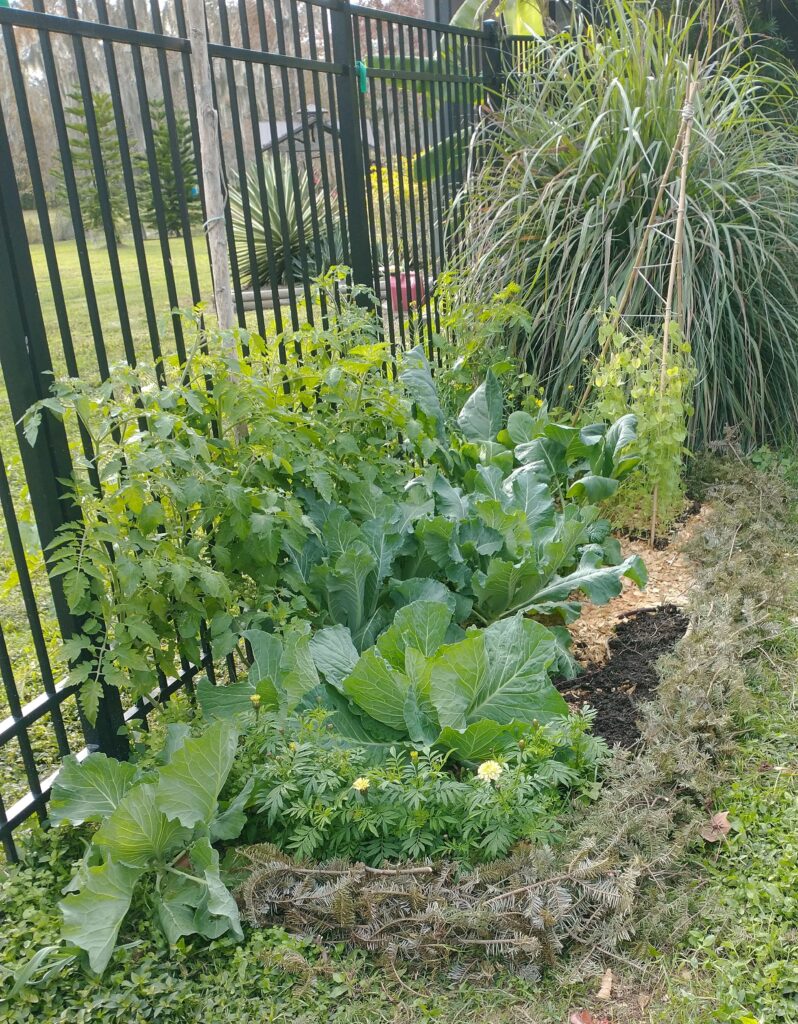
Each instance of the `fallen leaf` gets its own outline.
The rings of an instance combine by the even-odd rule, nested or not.
[[[607,969],[603,975],[601,985],[595,997],[602,1000],[609,1000],[611,996],[613,981],[613,973],[611,969]]]
[[[569,1024],[610,1024],[609,1018],[596,1018],[588,1009],[583,1009],[572,1012],[569,1018]]]
[[[714,843],[718,842],[728,834],[731,828],[728,818],[728,812],[723,811],[715,814],[699,829],[699,833],[704,840],[708,842]]]

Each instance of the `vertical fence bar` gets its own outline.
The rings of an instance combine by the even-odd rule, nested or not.
[[[14,169],[4,119],[0,111],[0,322],[4,325],[0,340],[0,364],[5,380],[15,382],[8,395],[14,421],[19,421],[31,404],[46,396],[52,367]],[[71,478],[72,464],[64,426],[52,417],[46,417],[35,446],[28,445],[19,426],[16,431],[37,528],[46,560],[49,545],[60,526],[74,518],[74,513],[62,494],[60,480]],[[124,722],[119,691],[104,684],[95,725],[81,720],[88,745],[123,759],[129,755],[128,741],[118,733]],[[59,578],[50,577],[54,605],[62,636],[66,638],[79,631],[79,626],[69,610]]]
[[[341,136],[341,151],[347,215],[351,246],[351,268],[354,282],[374,288],[371,259],[363,150],[358,112],[357,83],[353,39],[353,14],[349,0],[340,0],[330,10],[331,30],[334,60],[343,66],[343,73],[336,82],[337,118]]]

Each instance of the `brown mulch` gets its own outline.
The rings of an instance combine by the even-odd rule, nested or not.
[[[686,542],[705,520],[708,510],[702,507],[691,514],[668,540],[667,547],[652,549],[646,541],[625,539],[621,541],[624,555],[639,554],[648,568],[649,581],[647,587],[642,590],[629,580],[624,580],[622,595],[602,607],[585,602],[579,619],[569,627],[573,640],[573,653],[582,665],[595,665],[604,662],[608,656],[610,639],[619,623],[636,612],[665,605],[673,605],[680,609],[686,607],[690,592],[695,585],[695,575],[692,565],[683,552]]]

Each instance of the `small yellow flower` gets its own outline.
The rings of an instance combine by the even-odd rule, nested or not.
[[[288,746],[289,746],[289,750],[294,751],[298,750],[297,749],[297,743],[293,741],[291,741]]]
[[[255,710],[259,709],[261,702],[261,697],[258,693],[253,693],[249,698],[252,705]]]
[[[369,788],[370,784],[370,780],[366,777],[359,777],[353,782],[352,787],[353,789],[360,793],[365,792]]]
[[[481,779],[489,781],[496,781],[504,771],[503,766],[498,762],[494,760],[488,760],[479,765],[477,772],[477,776]]]
[[[412,750],[409,755],[412,762],[413,761],[417,761],[418,757],[418,752],[414,750]]]

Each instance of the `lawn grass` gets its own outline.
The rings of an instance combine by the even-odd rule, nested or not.
[[[798,1019],[798,701],[780,679],[762,680],[769,693],[769,713],[760,719],[761,734],[744,742],[729,772],[735,780],[718,788],[714,807],[728,812],[731,830],[727,838],[715,846],[708,844],[691,863],[696,879],[701,879],[694,894],[696,906],[694,924],[665,971],[666,990],[656,1024],[794,1024]],[[793,625],[792,660],[798,659],[798,636]]]

